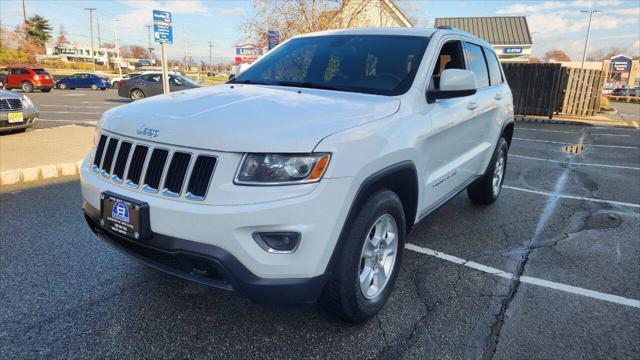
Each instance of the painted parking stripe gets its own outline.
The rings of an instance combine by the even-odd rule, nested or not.
[[[562,131],[558,130],[538,129],[516,127],[516,130],[535,131],[544,132],[561,133],[579,135],[581,134],[581,132],[575,131]],[[591,133],[587,135],[594,136],[604,136],[625,137],[630,137],[633,135],[621,134],[599,133]]]
[[[101,106],[82,106],[70,105],[50,104],[42,104],[37,106],[42,107],[52,107],[67,108],[71,108],[90,109],[103,109],[108,106],[107,105]]]
[[[569,199],[593,202],[620,206],[636,208],[640,208],[640,204],[631,203],[599,199],[579,196],[558,194],[543,191],[527,189],[505,185],[503,185],[503,188],[518,191],[553,197],[565,199]]]
[[[547,143],[559,144],[564,145],[570,145],[566,142],[561,142],[546,140],[542,140],[523,138],[514,137],[512,138],[516,140],[529,141]],[[611,145],[605,145],[589,144],[585,144],[585,146],[590,147],[602,147],[611,148],[632,149],[638,149],[638,147],[625,146]]]
[[[530,284],[596,299],[637,308],[640,308],[640,300],[632,299],[587,289],[527,276],[521,276],[516,279],[523,283]],[[409,243],[404,246],[408,250],[427,255],[474,269],[489,274],[508,279],[512,279],[517,278],[512,274],[505,271],[443,253],[438,251],[422,247]]]
[[[40,113],[59,114],[73,114],[92,115],[101,115],[104,113],[102,112],[88,112],[68,111],[41,111]]]
[[[60,119],[47,119],[39,118],[35,121],[38,122],[58,122],[73,123],[92,124],[97,124],[98,120],[80,120]]]
[[[636,170],[640,170],[640,167],[636,167],[616,165],[597,164],[593,163],[582,163],[562,161],[550,159],[539,158],[513,154],[510,154],[507,156],[512,157],[532,160],[549,162],[569,165],[572,166],[590,166],[599,167],[614,168],[621,169]]]

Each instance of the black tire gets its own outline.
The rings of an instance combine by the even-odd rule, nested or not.
[[[51,91],[53,89],[49,88],[44,88],[40,90],[43,91],[41,92],[47,93]]]
[[[146,96],[142,90],[135,88],[137,89],[132,89],[129,94],[130,99],[134,101],[139,100],[140,100],[146,97]]]
[[[491,160],[483,176],[479,178],[467,187],[467,192],[468,196],[473,203],[481,205],[488,205],[496,201],[501,191],[505,176],[507,163],[508,145],[507,141],[502,137],[501,137],[495,149]],[[496,172],[496,167],[498,164],[501,157],[502,159],[502,174],[497,182],[498,184],[497,189],[494,185],[494,176]]]
[[[25,81],[21,84],[21,88],[24,92],[29,93],[33,92],[34,90],[34,85],[27,81]]]
[[[91,89],[95,91],[99,89],[98,85],[94,84],[92,84],[91,87]]]
[[[112,88],[117,89],[119,88],[119,83],[118,81],[114,81],[111,86]]]
[[[61,84],[58,84],[58,88],[62,90],[66,90],[67,88],[67,84],[63,83],[59,83]]]
[[[337,249],[338,253],[329,278],[319,300],[320,304],[329,312],[343,319],[353,323],[362,323],[378,313],[385,304],[393,289],[401,264],[406,230],[405,217],[401,201],[395,193],[389,190],[381,189],[370,196],[362,205],[354,219],[344,226],[348,226],[342,234],[345,238],[340,241],[342,247]],[[367,299],[362,292],[359,281],[363,247],[368,238],[375,222],[386,214],[391,215],[397,226],[397,244],[396,257],[389,277],[381,292],[375,298]]]

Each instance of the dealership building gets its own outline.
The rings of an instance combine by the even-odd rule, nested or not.
[[[492,44],[501,62],[519,62],[524,63],[528,62],[531,54],[533,44],[531,35],[526,18],[523,16],[507,16],[503,17],[469,17],[435,18],[435,26],[448,26],[459,29],[477,36]]]

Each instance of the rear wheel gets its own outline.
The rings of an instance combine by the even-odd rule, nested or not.
[[[112,88],[117,89],[119,88],[119,83],[118,81],[114,81],[111,86]]]
[[[145,98],[145,95],[143,91],[139,89],[133,89],[132,91],[131,89],[130,96],[131,100],[139,100]]]
[[[345,238],[334,268],[320,298],[320,303],[330,312],[350,322],[361,323],[378,313],[383,307],[391,293],[399,271],[405,239],[405,219],[401,201],[395,193],[389,190],[383,189],[370,196],[360,209],[357,215],[346,231]]]
[[[92,84],[91,87],[92,90],[98,90],[99,88],[97,84]]]
[[[499,196],[504,181],[504,177],[506,169],[508,148],[508,144],[504,138],[500,138],[495,150],[491,161],[484,175],[478,179],[467,188],[467,193],[472,202],[482,205],[487,205],[493,203]]]
[[[24,92],[29,93],[33,92],[34,88],[33,84],[27,81],[26,81],[21,84],[21,88]]]

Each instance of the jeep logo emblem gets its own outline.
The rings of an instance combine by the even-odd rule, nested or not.
[[[157,129],[146,127],[143,123],[135,132],[139,135],[153,137],[157,137],[159,134],[159,129]]]

